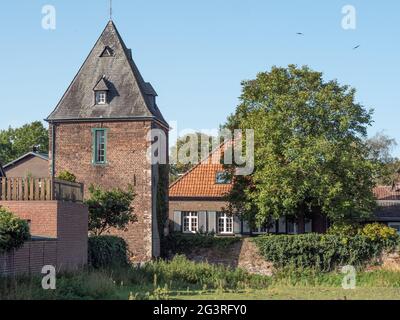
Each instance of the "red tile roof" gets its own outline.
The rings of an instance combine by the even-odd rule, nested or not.
[[[174,183],[170,187],[169,193],[170,197],[212,198],[217,198],[219,199],[226,195],[232,188],[232,184],[216,184],[216,175],[220,172],[225,172],[223,164],[220,164],[220,156],[226,148],[223,144],[205,160],[194,167]]]
[[[374,189],[374,194],[378,201],[379,200],[381,201],[386,200],[400,200],[400,189],[396,187],[397,188],[393,188],[392,186],[379,186]]]

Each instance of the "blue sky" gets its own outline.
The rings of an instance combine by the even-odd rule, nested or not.
[[[114,20],[128,47],[132,48],[134,58],[145,79],[153,84],[159,95],[158,104],[168,121],[178,121],[179,129],[216,129],[236,107],[241,90],[241,80],[254,78],[258,72],[270,69],[273,65],[284,66],[289,64],[306,65],[325,74],[325,79],[337,79],[343,84],[349,84],[358,90],[357,98],[366,108],[375,108],[374,125],[370,130],[370,136],[381,130],[400,141],[399,117],[400,97],[399,78],[400,70],[400,24],[398,16],[400,5],[398,0],[377,1],[339,0],[304,0],[300,1],[286,0],[203,0],[199,1],[177,0],[150,0],[142,1],[114,0]],[[44,119],[53,109],[73,78],[108,21],[108,0],[28,0],[15,0],[2,3],[0,18],[1,41],[0,80],[1,104],[0,129]],[[42,5],[54,5],[57,11],[57,27],[53,32],[41,28]],[[341,27],[342,7],[349,4],[357,9],[357,30],[345,30]],[[394,152],[400,157],[400,146]],[[303,32],[305,36],[297,36],[296,32]],[[361,45],[356,51],[351,48]]]

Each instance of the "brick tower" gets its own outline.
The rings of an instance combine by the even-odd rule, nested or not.
[[[115,187],[126,188],[130,185],[134,185],[136,196],[133,205],[138,221],[130,225],[126,232],[111,232],[123,237],[127,242],[132,253],[132,261],[139,262],[147,261],[160,255],[160,234],[164,222],[157,218],[160,198],[158,192],[162,193],[162,197],[167,198],[168,177],[160,176],[159,165],[152,165],[147,159],[147,151],[151,144],[147,136],[151,129],[162,129],[168,138],[169,127],[156,104],[156,93],[151,84],[144,81],[132,58],[132,52],[125,45],[114,23],[110,21],[59,103],[47,119],[50,126],[50,160],[52,177],[65,170],[76,175],[79,182],[84,182],[86,191],[92,183],[108,190]]]

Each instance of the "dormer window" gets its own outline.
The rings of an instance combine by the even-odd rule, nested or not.
[[[94,90],[95,96],[95,104],[98,105],[104,105],[108,104],[110,100],[109,91],[108,80],[107,80],[105,75],[102,76],[102,77],[97,83],[93,90]]]
[[[103,105],[107,104],[107,91],[96,91],[96,104],[99,105]]]

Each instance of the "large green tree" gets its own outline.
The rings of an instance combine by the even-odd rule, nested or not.
[[[392,152],[393,148],[397,146],[396,140],[390,137],[382,132],[378,132],[377,134],[370,138],[366,140],[366,144],[369,150],[369,158],[377,164],[380,170],[376,180],[377,184],[384,185],[391,185],[395,183],[399,182],[400,170],[400,160],[392,156]]]
[[[33,147],[38,147],[39,152],[47,153],[49,146],[48,130],[43,125],[41,121],[36,121],[18,128],[10,128],[0,131],[0,162],[6,164],[32,150]]]
[[[336,81],[324,81],[322,73],[311,70],[307,67],[299,68],[291,64],[288,68],[273,67],[271,71],[258,74],[256,79],[243,82],[243,90],[240,103],[235,114],[228,119],[227,128],[255,129],[255,170],[251,176],[235,179],[235,186],[228,197],[231,211],[241,210],[242,215],[255,216],[256,223],[265,223],[271,219],[285,216],[301,218],[314,213],[321,213],[336,221],[369,216],[376,204],[372,193],[377,164],[368,157],[369,151],[365,143],[367,128],[371,123],[372,111],[368,111],[361,105],[355,102],[355,89],[341,85]]]

